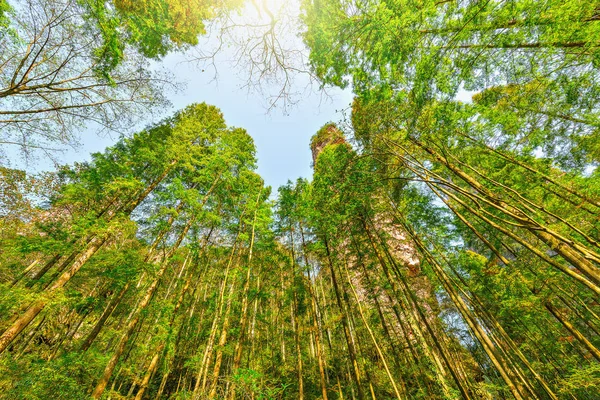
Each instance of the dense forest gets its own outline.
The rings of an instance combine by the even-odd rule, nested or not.
[[[165,116],[166,92],[175,83],[152,68],[168,54],[199,46],[198,38],[224,25],[215,22],[246,7],[241,1],[158,0],[0,0],[0,398],[11,399],[518,399],[600,399],[600,71],[600,1],[591,0],[302,0],[297,18],[307,57],[306,68],[322,87],[351,88],[354,98],[350,112],[339,122],[326,124],[311,139],[314,175],[272,190],[257,173],[255,141],[243,128],[229,126],[218,107],[199,102]],[[90,123],[107,130],[125,130],[158,113],[160,120],[123,137],[88,161],[59,166],[54,170],[35,174],[14,167],[14,159],[35,154],[50,158],[53,146],[77,141]],[[255,66],[295,74],[273,32],[280,20],[263,4],[268,22],[257,45],[266,61]],[[458,100],[466,92],[472,100]]]

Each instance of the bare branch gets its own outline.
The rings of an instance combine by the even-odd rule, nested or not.
[[[102,38],[97,29],[84,21],[84,11],[77,0],[25,0],[16,7],[11,23],[15,35],[5,35],[0,42],[0,127],[0,142],[18,144],[24,148],[54,150],[53,142],[59,145],[74,145],[79,135],[78,130],[90,123],[97,125],[101,130],[123,132],[133,127],[135,123],[156,110],[163,110],[168,103],[165,96],[165,90],[177,90],[178,86],[171,77],[151,70],[147,60],[131,48],[125,49],[123,62],[112,71],[111,81],[94,73],[98,63],[94,50],[102,46]]]

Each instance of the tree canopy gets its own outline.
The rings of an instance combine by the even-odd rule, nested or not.
[[[301,17],[312,72],[323,86],[351,87],[355,97],[346,120],[324,124],[310,139],[314,174],[272,190],[258,174],[255,141],[243,128],[229,126],[219,108],[205,103],[193,104],[116,142],[87,161],[38,174],[0,166],[0,397],[10,399],[369,399],[598,399],[600,395],[600,219],[598,42],[600,15],[599,2],[563,1],[305,0]],[[0,74],[2,107],[10,107],[0,141],[18,133],[25,146],[70,133],[90,119],[110,123],[125,113],[161,104],[162,90],[138,63],[196,43],[206,21],[240,4],[185,1],[28,0],[29,9],[0,1]],[[271,41],[263,49],[285,48]],[[275,40],[273,24],[265,40]]]

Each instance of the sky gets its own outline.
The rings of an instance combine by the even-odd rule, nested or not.
[[[264,54],[260,52],[265,27],[271,26],[265,12],[253,7],[270,7],[270,11],[277,16],[277,38],[286,56],[291,55],[287,62],[297,68],[306,68],[306,58],[307,51],[297,33],[303,29],[298,23],[299,3],[294,0],[266,0],[261,3],[250,3],[235,17],[221,24],[239,26],[240,22],[259,27],[253,31],[248,28],[227,30],[229,40],[214,60],[214,67],[188,62],[203,49],[207,53],[221,43],[216,32],[223,32],[220,25],[215,29],[207,29],[209,36],[200,39],[200,44],[184,53],[176,52],[153,64],[155,68],[164,70],[173,75],[175,81],[184,84],[184,89],[166,94],[173,106],[163,111],[153,120],[141,121],[137,129],[163,118],[170,116],[176,111],[196,102],[205,102],[221,109],[228,125],[243,128],[253,137],[257,150],[258,172],[275,195],[277,188],[289,180],[294,181],[299,177],[312,178],[312,159],[309,147],[310,137],[327,122],[340,122],[348,113],[352,99],[352,91],[328,88],[325,96],[316,83],[306,90],[309,81],[306,75],[295,75],[294,83],[289,91],[296,94],[293,98],[294,104],[283,108],[284,102],[278,101],[275,108],[269,109],[269,94],[277,93],[281,86],[280,75],[272,74],[259,78],[255,70],[253,75],[249,73],[250,59],[259,60]],[[91,128],[81,132],[80,147],[69,148],[53,157],[60,164],[68,164],[78,161],[90,160],[90,153],[103,151],[106,147],[114,144],[119,137],[116,133],[99,136]],[[24,165],[17,154],[9,151],[12,167],[25,169],[31,173],[54,169],[53,161],[41,156]],[[249,42],[252,48],[258,48],[258,53],[239,54]],[[244,86],[250,81],[257,84],[262,91],[248,89]],[[469,101],[470,93],[459,93],[458,99]]]
[[[218,78],[214,80],[214,73],[208,69],[204,70],[186,61],[185,55],[176,54],[167,57],[162,64],[168,71],[172,72],[178,81],[185,82],[185,88],[177,93],[170,93],[168,97],[173,106],[159,115],[162,119],[191,104],[198,102],[205,102],[216,106],[221,109],[228,125],[243,128],[253,137],[257,149],[258,171],[267,185],[272,186],[274,193],[278,187],[290,180],[294,181],[299,177],[311,178],[312,174],[312,161],[309,145],[311,136],[322,126],[328,122],[339,122],[343,117],[343,110],[349,108],[353,96],[349,90],[328,90],[328,96],[320,94],[315,88],[297,96],[295,104],[282,109],[281,105],[270,110],[263,94],[249,91],[242,87],[245,83],[245,79],[237,74],[235,68],[226,61],[217,66],[219,70]],[[55,155],[56,161],[61,164],[90,160],[90,153],[103,151],[106,147],[115,143],[119,134],[105,134],[100,136],[91,130],[83,133],[78,148],[68,148],[63,152]],[[39,157],[28,164],[25,168],[31,172],[52,169],[52,161]],[[143,125],[152,122],[148,120]],[[303,88],[305,84],[298,84]]]
[[[161,68],[172,74],[177,82],[184,83],[184,89],[176,93],[168,93],[167,97],[173,106],[153,120],[142,121],[138,128],[168,116],[192,103],[205,102],[221,109],[228,125],[246,129],[253,138],[257,149],[258,169],[266,184],[273,187],[273,192],[289,180],[295,181],[299,177],[311,178],[312,174],[312,161],[309,145],[310,138],[322,126],[328,122],[339,122],[343,117],[342,110],[349,108],[352,98],[350,90],[328,89],[326,96],[318,90],[318,84],[305,91],[309,78],[298,75],[291,92],[299,92],[293,99],[296,103],[282,109],[283,102],[277,102],[276,107],[269,110],[267,98],[269,93],[277,92],[281,85],[270,76],[262,79],[252,78],[265,92],[251,91],[244,87],[249,78],[247,71],[248,61],[237,54],[239,47],[234,44],[224,48],[215,59],[217,75],[215,80],[215,69],[187,61],[198,52],[198,47],[189,51],[170,54],[155,64],[156,68]],[[119,137],[116,133],[99,136],[91,128],[82,132],[79,147],[69,148],[53,157],[58,164],[68,164],[78,161],[90,160],[90,153],[103,151],[106,147],[114,144]],[[305,50],[300,39],[285,21],[280,20],[278,38],[286,49],[299,50],[304,54]],[[54,169],[53,162],[41,156],[31,160],[27,164],[19,163],[17,154],[12,153],[12,166],[34,172]],[[249,21],[253,18],[264,23],[265,13],[259,15],[251,8],[243,11],[239,18]],[[216,37],[200,39],[200,49],[209,48],[219,42]],[[286,13],[292,25],[297,19],[298,8]],[[251,32],[237,31],[237,38],[246,41]],[[270,0],[272,10],[285,4],[276,0]],[[304,60],[293,60],[296,66],[306,64]]]
[[[185,82],[185,88],[177,93],[170,93],[168,97],[173,106],[160,117],[166,117],[192,103],[205,102],[220,108],[228,125],[246,129],[254,140],[257,151],[258,171],[267,185],[272,186],[274,194],[278,187],[290,180],[295,181],[298,177],[312,178],[312,159],[309,146],[310,138],[322,126],[328,122],[339,122],[343,117],[343,110],[349,108],[352,98],[350,90],[328,90],[327,96],[323,95],[315,88],[297,96],[295,103],[283,109],[281,104],[277,107],[269,110],[264,93],[250,92],[244,87],[246,80],[244,76],[240,76],[239,71],[224,58],[217,63],[218,75],[215,81],[214,72],[209,68],[204,69],[188,62],[186,54],[171,54],[161,61],[161,65],[173,74],[178,81]],[[69,163],[76,161],[89,160],[91,152],[98,152],[111,145],[118,139],[118,135],[109,135],[99,136],[92,132],[86,132],[79,149],[69,149],[56,157],[60,162]],[[305,88],[307,80],[300,78],[297,88]],[[278,89],[274,85],[270,83],[271,89]],[[45,160],[40,160],[42,165],[46,164]]]
[[[242,87],[245,83],[244,77],[239,75],[235,67],[224,61],[217,66],[219,70],[218,81],[213,81],[214,73],[208,68],[203,71],[192,64],[183,62],[184,56],[174,55],[167,58],[164,65],[176,74],[177,78],[187,82],[187,87],[183,92],[169,96],[176,110],[196,102],[205,102],[216,106],[221,109],[228,125],[244,128],[253,137],[257,149],[258,171],[268,185],[275,189],[289,180],[293,181],[300,177],[310,178],[312,174],[311,164],[312,159],[309,147],[310,138],[322,126],[330,121],[337,122],[343,118],[342,110],[348,109],[352,100],[352,95],[349,90],[330,90],[328,96],[323,96],[316,90],[309,90],[296,98],[297,102],[284,110],[280,106],[270,110],[263,94],[249,91]],[[305,87],[305,82],[299,82],[297,87],[301,88]]]

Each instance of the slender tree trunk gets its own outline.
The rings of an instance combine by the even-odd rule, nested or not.
[[[346,274],[349,286],[351,289],[355,299],[359,313],[363,323],[369,334],[379,356],[384,366],[384,368],[392,386],[397,399],[400,400],[405,397],[404,390],[402,390],[402,395],[390,370],[384,354],[365,316],[361,306],[359,297],[353,284],[348,269],[347,262],[345,265]],[[372,387],[371,384],[371,389],[372,397],[375,398]]]
[[[151,376],[155,371],[157,367],[160,356],[164,347],[164,343],[157,348],[151,361],[141,382],[140,383],[140,387],[136,395],[135,400],[141,400],[150,380]]]
[[[177,241],[172,248],[163,262],[152,283],[148,288],[137,309],[134,316],[129,322],[112,357],[106,366],[102,376],[92,394],[92,398],[99,399],[102,395],[118,361],[123,353],[130,338],[136,328],[141,317],[141,312],[146,309],[161,280],[162,276],[168,267],[170,259],[177,249],[193,223],[194,219],[192,218],[183,229]],[[186,258],[186,262],[189,260]]]
[[[234,356],[232,370],[234,374],[239,369],[241,361],[243,348],[243,343],[245,339],[245,333],[247,329],[248,321],[248,315],[249,301],[248,297],[249,293],[250,283],[252,275],[253,250],[255,238],[255,232],[259,203],[262,193],[262,187],[258,193],[256,201],[251,231],[251,237],[247,262],[247,271],[242,296],[242,306],[240,322],[240,334],[234,352]],[[228,394],[228,398],[233,400],[235,397],[235,383],[232,383]]]
[[[115,309],[121,302],[124,297],[130,286],[130,284],[128,281],[121,289],[118,294],[115,295],[104,310],[100,318],[96,323],[81,345],[80,348],[81,351],[87,351],[97,336],[100,332],[106,322]]]
[[[492,340],[486,332],[480,325],[475,317],[460,295],[456,291],[453,285],[445,272],[424,246],[418,237],[404,224],[405,228],[410,235],[417,246],[428,260],[446,291],[475,335],[495,367],[501,375],[513,395],[518,400],[525,399],[529,396],[516,380],[515,373],[509,369],[507,364],[502,358]]]
[[[219,338],[215,361],[213,368],[213,370],[210,391],[207,399],[213,399],[216,397],[223,355],[223,346],[226,344],[228,335],[231,316],[231,309],[233,301],[233,291],[235,286],[234,282],[231,282],[229,291],[226,308],[223,320],[223,324],[221,330],[221,334]]]
[[[352,373],[352,377],[356,386],[359,400],[364,400],[364,395],[361,383],[360,373],[355,349],[351,338],[348,324],[347,315],[342,299],[337,281],[337,279],[331,257],[329,246],[327,240],[325,240],[325,245],[327,260],[330,271],[335,294],[338,306],[340,310],[342,318],[341,319],[343,329],[347,344],[348,353],[352,367],[351,369]]]
[[[549,312],[573,335],[576,339],[582,343],[594,358],[598,361],[600,361],[600,351],[572,324],[563,317],[561,316],[559,311],[549,302],[545,302],[544,305]]]
[[[308,281],[307,285],[311,300],[311,308],[313,324],[313,331],[318,362],[320,383],[321,387],[322,400],[328,400],[327,391],[327,384],[325,372],[325,366],[321,335],[321,330],[319,324],[319,319],[317,297],[313,286],[313,282],[309,270],[308,275]],[[302,245],[302,252],[305,264],[308,266],[310,265],[306,252],[306,244],[302,224],[300,224],[300,230]]]
[[[583,248],[582,246],[565,239],[547,227],[539,224],[531,218],[519,208],[508,204],[482,185],[456,165],[450,162],[428,146],[413,139],[413,142],[435,158],[435,160],[441,163],[487,199],[492,207],[494,207],[510,216],[543,242],[551,249],[555,251],[587,277],[597,288],[600,283],[600,269],[593,264],[580,253],[596,259],[600,259],[600,255]]]
[[[224,299],[230,272],[232,266],[236,248],[241,231],[242,220],[246,210],[244,209],[239,218],[240,222],[232,247],[225,271],[219,294],[218,302],[217,303],[218,311],[213,320],[210,336],[205,349],[200,369],[197,375],[192,397],[195,399],[199,398],[201,394],[203,394],[206,388],[208,370],[210,362],[212,358],[212,352],[218,329],[218,324],[222,314],[224,303]]]

